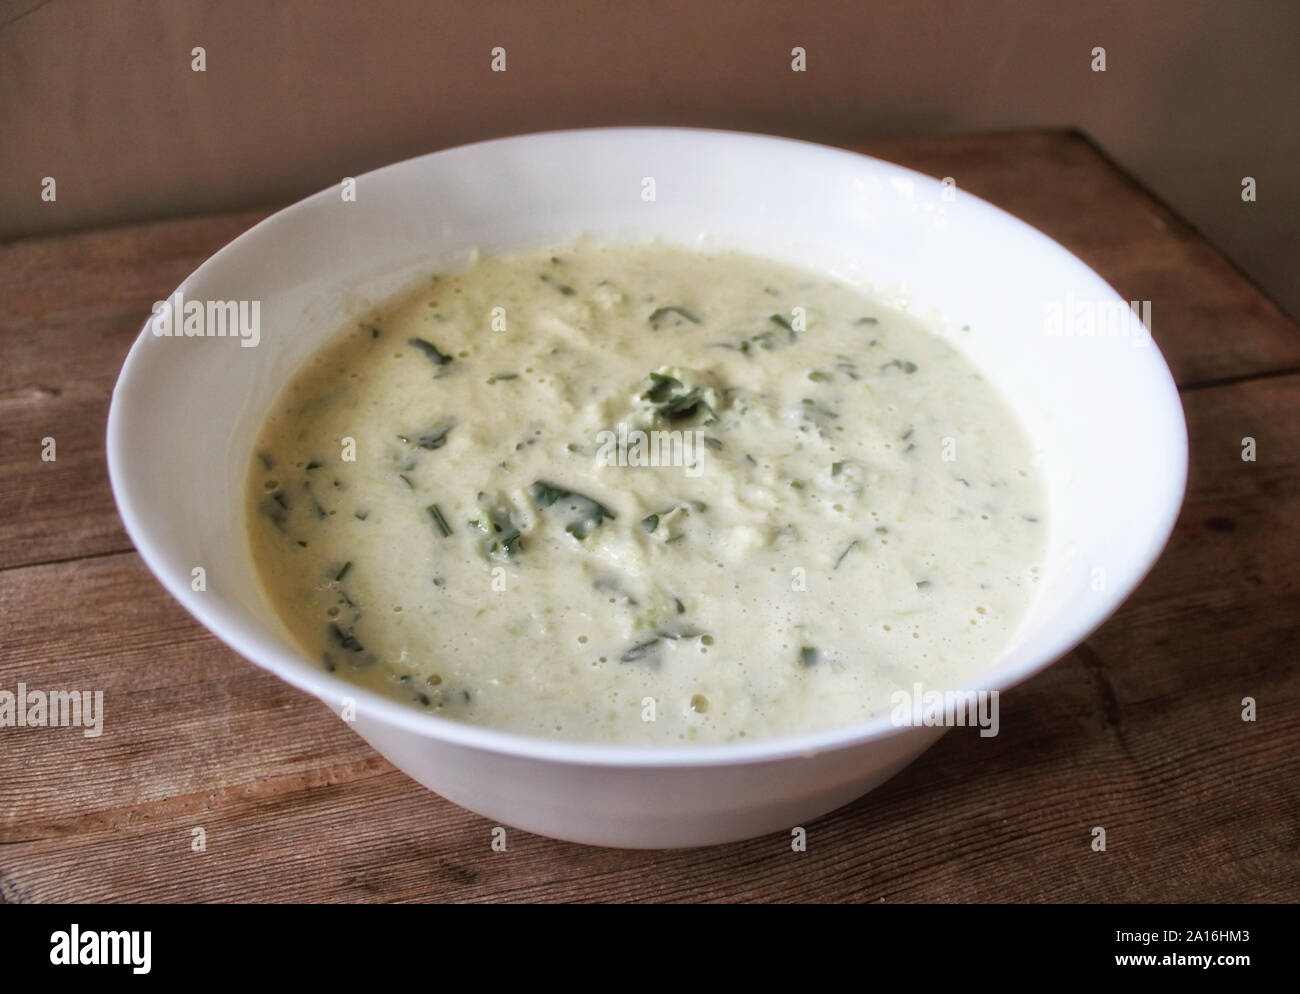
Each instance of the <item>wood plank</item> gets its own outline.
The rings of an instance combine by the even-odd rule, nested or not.
[[[109,229],[103,231],[23,240],[0,245],[0,338],[5,344],[0,373],[0,505],[7,511],[0,520],[0,569],[131,549],[109,492],[104,444],[109,399],[120,368],[154,301],[165,297],[212,253],[270,212],[258,210]],[[42,438],[56,439],[56,461],[42,462]]]
[[[794,854],[782,833],[727,847],[671,853],[619,852],[555,842],[511,830],[506,854],[491,851],[491,824],[433,795],[395,771],[320,704],[228,652],[167,597],[133,553],[0,572],[0,599],[8,625],[0,651],[0,684],[105,690],[105,734],[90,740],[73,729],[4,729],[0,758],[0,898],[11,901],[199,900],[888,901],[1226,901],[1293,900],[1300,889],[1294,842],[1300,830],[1300,693],[1296,587],[1300,571],[1300,375],[1190,392],[1185,396],[1195,457],[1186,507],[1165,557],[1135,596],[1086,646],[1002,699],[1001,735],[991,740],[958,729],[888,785],[809,827],[809,852]],[[1092,853],[1090,830],[1098,824],[1108,831],[1108,852]],[[1259,701],[1259,722],[1239,719],[1244,695]],[[1258,461],[1242,464],[1240,438],[1256,437]],[[189,851],[193,827],[207,831],[207,853]]]

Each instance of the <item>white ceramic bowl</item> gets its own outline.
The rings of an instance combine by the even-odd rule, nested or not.
[[[1187,444],[1180,399],[1161,355],[1145,336],[1082,337],[1077,318],[1121,300],[1090,268],[1036,230],[978,199],[896,165],[835,149],[763,136],[682,129],[632,128],[547,133],[480,143],[413,159],[358,177],[355,203],[331,188],[277,213],[219,251],[178,288],[191,300],[261,300],[261,343],[246,349],[235,338],[155,338],[148,324],[131,350],[114,392],[106,439],[112,485],[124,522],[142,557],[171,595],[232,649],[339,710],[345,697],[356,700],[356,732],[424,786],[499,823],[578,842],[625,847],[679,847],[725,842],[798,826],[852,800],[893,775],[939,738],[941,728],[895,727],[889,716],[834,731],[736,746],[640,748],[538,740],[439,718],[359,689],[304,658],[262,595],[244,534],[244,487],[256,434],[282,386],[306,358],[350,319],[438,266],[463,262],[472,247],[491,252],[559,242],[583,234],[736,247],[853,279],[934,319],[1015,405],[1039,448],[1049,488],[1049,549],[1030,614],[1002,660],[969,687],[1004,690],[1051,664],[1100,625],[1145,576],[1171,533],[1185,487]],[[191,589],[195,566],[206,569],[206,592]]]

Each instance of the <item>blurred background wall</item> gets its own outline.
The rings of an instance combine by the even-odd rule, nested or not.
[[[834,143],[863,138],[1076,125],[1204,232],[1291,312],[1300,315],[1300,3],[1191,0],[1040,2],[744,2],[713,0],[601,3],[594,0],[322,3],[305,0],[152,0],[0,0],[0,238],[285,201],[394,160],[466,141],[551,128],[637,123],[680,124],[770,132]],[[490,72],[491,49],[506,48],[507,72]],[[807,72],[790,71],[793,47],[807,51]],[[1258,202],[1242,202],[1245,176],[1256,178]],[[54,176],[58,200],[42,202],[41,182]],[[1090,69],[1096,46],[1106,49],[1106,72]],[[194,47],[205,49],[206,72],[192,71]]]

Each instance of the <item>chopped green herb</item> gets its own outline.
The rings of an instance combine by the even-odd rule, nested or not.
[[[424,339],[418,337],[414,337],[408,340],[409,344],[415,347],[421,351],[438,365],[443,366],[448,364],[453,361],[452,357],[443,353],[432,343]]]
[[[699,324],[701,320],[699,316],[687,308],[677,305],[672,305],[658,308],[652,312],[648,319],[649,324],[657,328],[662,320],[670,315],[675,315],[682,319],[693,324]]]
[[[447,436],[455,425],[449,425],[432,431],[419,437],[416,444],[419,448],[429,450],[435,450],[443,447],[446,443]]]
[[[847,556],[860,543],[856,538],[850,542],[837,559],[835,563],[834,569],[837,570]]]
[[[705,634],[693,628],[677,628],[675,629],[661,629],[648,639],[635,644],[620,656],[620,662],[631,662],[648,660],[655,666],[659,665],[658,653],[663,641],[675,641],[685,638],[699,638]]]
[[[698,411],[701,405],[701,393],[697,388],[673,398],[659,407],[658,413],[667,420],[672,421],[683,420],[694,416]]]
[[[642,393],[642,398],[656,404],[664,402],[674,395],[676,391],[682,388],[683,384],[675,378],[655,371],[648,375],[651,382],[651,387]]]
[[[838,419],[838,413],[823,405],[819,404],[811,398],[802,398],[801,403],[805,409],[805,413],[819,416],[825,418]]]
[[[626,662],[638,661],[645,658],[658,644],[659,639],[656,637],[646,641],[635,645],[622,654],[619,661]]]
[[[481,493],[477,496],[479,503],[486,511],[486,518],[468,520],[469,526],[478,530],[487,536],[481,544],[481,552],[487,558],[511,558],[522,549],[522,533],[512,520],[508,506],[500,499],[494,502],[487,494]]]
[[[350,630],[342,629],[337,623],[331,622],[328,627],[328,632],[331,638],[339,647],[352,652],[364,652],[364,647]]]
[[[542,281],[554,286],[562,295],[571,296],[576,293],[573,287],[557,281],[547,273],[543,273],[538,276]]]
[[[907,360],[894,359],[880,366],[882,372],[892,368],[896,368],[907,374],[911,374],[916,372],[918,367],[915,363]]]
[[[706,397],[712,395],[712,390],[706,391],[698,387],[689,387],[676,377],[662,372],[653,372],[647,375],[647,385],[640,397],[656,406],[656,415],[667,421],[680,421],[692,418],[701,412],[708,413],[704,423],[712,423],[717,417]]]
[[[776,343],[773,332],[765,331],[754,335],[736,344],[724,342],[712,343],[709,347],[720,348],[740,352],[748,358],[752,358],[755,349],[770,351],[774,349]]]
[[[426,509],[441,533],[443,537],[451,536],[452,532],[437,504],[431,504]]]
[[[799,657],[801,665],[805,667],[810,667],[817,664],[820,660],[820,652],[817,648],[805,646],[800,648]]]
[[[334,577],[334,582],[341,582],[349,571],[352,565],[351,561],[348,561],[338,570]]]
[[[616,516],[613,512],[597,501],[582,494],[540,480],[531,485],[530,492],[539,508],[548,508],[559,502],[567,503],[569,511],[577,512],[577,517],[567,524],[565,530],[579,540],[584,539],[606,519],[613,520]]]

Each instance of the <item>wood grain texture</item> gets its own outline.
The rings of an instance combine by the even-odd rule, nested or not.
[[[0,504],[7,512],[0,521],[0,568],[131,549],[108,488],[104,441],[110,394],[129,348],[151,314],[152,303],[165,298],[210,255],[270,212],[260,210],[0,244],[0,337],[5,361],[0,365]],[[57,459],[41,461],[42,438],[55,438]]]
[[[376,755],[325,707],[226,650],[164,593],[129,546],[111,502],[102,462],[103,423],[113,379],[149,308],[204,258],[264,211],[19,242],[0,248],[4,364],[0,370],[0,493],[9,512],[0,522],[0,687],[103,689],[104,735],[90,739],[74,728],[0,729],[0,900],[9,901],[804,901],[1235,901],[1300,899],[1300,609],[1300,350],[1300,332],[1216,252],[1074,135],[1051,132],[873,144],[866,150],[957,181],[1061,239],[1126,295],[1155,301],[1155,336],[1183,387],[1193,455],[1187,502],[1166,554],[1136,594],[1089,642],[1043,674],[1002,696],[1001,735],[986,740],[959,728],[883,788],[810,826],[808,852],[793,853],[785,834],[709,849],[655,854],[594,849],[509,831],[507,852],[491,851],[491,824],[419,787]],[[58,438],[58,462],[40,463],[40,437]],[[1090,851],[1091,828],[1107,828],[1108,852]],[[1241,699],[1258,700],[1258,722],[1241,721]],[[1257,461],[1241,461],[1244,436],[1256,438]],[[193,828],[205,829],[207,852],[190,851]]]

